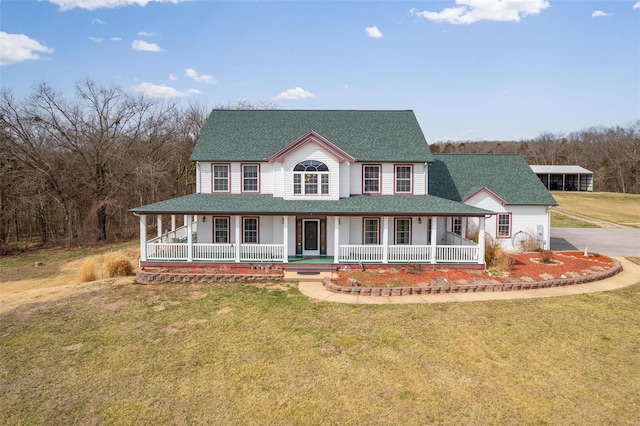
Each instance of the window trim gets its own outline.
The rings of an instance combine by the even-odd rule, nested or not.
[[[242,219],[242,243],[245,244],[260,244],[260,217],[258,216],[243,216]],[[245,221],[248,219],[255,219],[256,221],[256,242],[254,243],[247,243],[246,240],[246,230]]]
[[[230,216],[212,216],[212,236],[213,244],[231,244],[230,233],[230,229],[231,221]],[[227,241],[226,243],[222,242],[217,242],[216,239],[216,219],[225,219],[227,222]]]
[[[497,213],[496,216],[496,238],[503,239],[507,239],[512,237],[513,230],[512,213],[508,212],[505,212],[501,213]],[[509,230],[508,235],[501,235],[500,230],[500,217],[502,216],[507,216],[509,221],[508,223],[509,227]]]
[[[294,169],[300,164],[306,161],[313,161],[325,166],[328,170],[316,171],[306,170],[292,171],[292,179],[291,183],[292,187],[292,195],[297,196],[325,197],[330,195],[331,189],[330,171],[326,163],[316,160],[305,160],[298,163],[294,167]],[[306,189],[308,184],[306,182],[306,175],[311,175],[316,176],[316,181],[314,185],[317,191],[314,193],[307,193]],[[322,192],[323,187],[322,178],[326,175],[327,179],[327,193]],[[295,190],[296,183],[295,181],[298,176],[300,177],[300,191],[298,194]]]
[[[394,164],[394,195],[412,195],[414,191],[414,165],[405,163]],[[398,175],[397,167],[409,167],[410,171],[409,179],[410,189],[409,191],[397,191]]]
[[[461,216],[455,216],[451,218],[451,232],[454,234],[462,236],[462,223],[463,217]],[[460,222],[460,233],[456,233],[455,231],[456,225],[456,220],[459,220]]]
[[[260,177],[261,169],[259,163],[241,163],[241,193],[260,193],[261,187],[261,181]],[[245,173],[244,175],[245,166],[257,166],[257,176],[256,178],[257,182],[257,190],[245,190]]]
[[[367,163],[362,165],[361,174],[361,190],[362,194],[382,194],[382,163],[375,164],[377,163]],[[378,191],[365,191],[365,167],[377,167],[379,172],[378,173]]]
[[[412,243],[412,225],[413,221],[412,218],[408,217],[401,217],[399,218],[394,218],[394,245],[411,245]],[[408,221],[409,225],[408,234],[408,241],[409,242],[400,244],[397,242],[398,232],[398,228],[397,224],[399,220],[404,220]]]
[[[231,193],[231,163],[211,163],[211,193]],[[215,179],[216,181],[215,172],[215,166],[227,166],[227,190],[215,190]]]
[[[378,217],[363,217],[362,220],[362,245],[380,245],[380,237],[381,239],[380,232],[381,219],[378,215]],[[366,221],[368,220],[376,220],[377,222],[377,242],[375,243],[367,243],[366,240]]]

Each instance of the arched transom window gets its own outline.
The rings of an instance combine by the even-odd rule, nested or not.
[[[313,160],[307,160],[297,164],[293,170],[293,193],[297,195],[329,195],[329,169],[324,163]]]

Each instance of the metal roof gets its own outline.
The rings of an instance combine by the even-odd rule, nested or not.
[[[593,174],[593,172],[582,167],[575,165],[530,165],[531,169],[537,174]]]

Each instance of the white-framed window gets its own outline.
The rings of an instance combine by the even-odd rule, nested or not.
[[[379,244],[379,226],[380,222],[379,218],[363,218],[363,244]]]
[[[511,238],[511,213],[501,213],[497,215],[497,238]]]
[[[413,165],[395,165],[395,193],[412,193],[412,185]]]
[[[214,227],[213,231],[214,235],[214,243],[229,243],[229,217],[214,217],[213,220]]]
[[[259,241],[259,235],[258,231],[259,227],[259,218],[255,217],[244,217],[243,220],[243,242],[249,244],[257,244]]]
[[[259,192],[259,164],[242,164],[242,192]]]
[[[379,193],[381,186],[380,180],[381,180],[381,165],[363,165],[363,171],[362,175],[363,183],[363,193]]]
[[[212,164],[213,180],[213,192],[229,192],[229,164]]]
[[[409,245],[411,242],[411,220],[408,218],[395,218],[395,244],[400,245]]]
[[[462,218],[460,217],[453,217],[452,220],[452,233],[459,235],[461,235],[462,231]]]
[[[297,164],[293,170],[293,193],[296,195],[329,195],[329,169],[324,163],[313,160],[307,160]]]

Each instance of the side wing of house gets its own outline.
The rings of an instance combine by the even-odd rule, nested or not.
[[[434,163],[431,168],[430,184],[430,193],[461,202],[465,204],[494,212],[494,216],[486,220],[486,232],[506,249],[512,251],[518,249],[523,238],[531,238],[538,241],[542,248],[550,248],[550,209],[556,202],[520,155],[486,154],[436,154]],[[453,218],[448,225],[454,228],[459,225]],[[477,220],[471,220],[473,224],[477,224]]]

